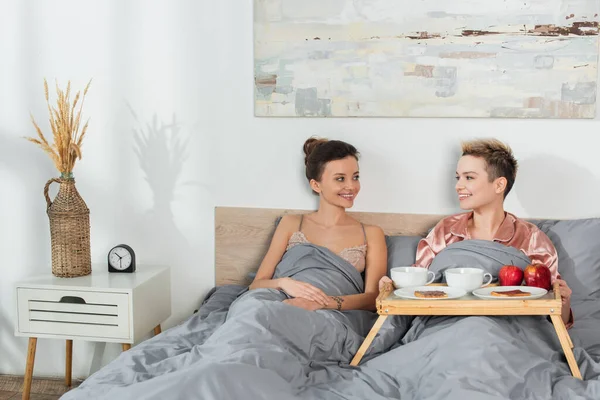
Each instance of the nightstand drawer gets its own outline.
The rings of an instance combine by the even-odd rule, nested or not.
[[[17,288],[18,319],[19,323],[18,328],[19,333],[29,333],[33,335],[37,333],[63,335],[72,337],[117,338],[126,340],[130,338],[129,307],[129,294],[125,293],[73,291],[69,290],[37,289]]]

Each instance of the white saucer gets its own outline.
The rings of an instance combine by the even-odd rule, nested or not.
[[[456,299],[464,296],[468,293],[464,290],[459,288],[442,286],[420,286],[416,287],[409,287],[398,289],[394,291],[394,295],[405,299],[424,300],[441,300]],[[414,291],[441,291],[445,292],[449,296],[442,298],[424,298],[415,296]]]
[[[542,297],[549,292],[545,289],[536,287],[528,286],[497,286],[495,287],[488,287],[477,289],[472,292],[477,297],[488,300],[490,299],[497,300],[526,300],[537,299]],[[504,291],[509,291],[512,290],[519,290],[530,293],[532,294],[528,296],[510,297],[504,297],[492,296],[491,293],[493,291],[499,292]]]

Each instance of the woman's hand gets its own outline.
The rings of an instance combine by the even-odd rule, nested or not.
[[[559,285],[559,292],[561,296],[562,304],[562,309],[561,316],[563,321],[568,329],[572,326],[573,322],[573,318],[570,301],[572,291],[564,280],[559,278],[555,280]]]
[[[299,297],[294,297],[296,298],[288,299],[284,300],[283,302],[294,306],[300,308],[310,311],[314,311],[319,309],[323,309],[324,307],[323,305],[318,303],[314,301]]]
[[[280,289],[291,297],[296,298],[300,298],[312,301],[320,305],[325,306],[328,304],[329,300],[328,296],[321,290],[310,284],[292,279],[293,278],[283,278],[280,284]]]
[[[556,281],[559,285],[559,291],[561,296],[562,304],[565,305],[569,304],[570,306],[570,299],[572,292],[565,280],[560,279],[556,279]]]
[[[388,283],[392,284],[393,282],[388,276],[384,276],[380,279],[379,284],[379,290],[380,292],[387,283]]]

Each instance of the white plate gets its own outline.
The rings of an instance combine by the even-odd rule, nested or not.
[[[542,288],[527,286],[497,286],[495,287],[487,287],[474,290],[472,293],[476,296],[483,299],[504,300],[527,300],[540,298],[547,294],[548,291]],[[528,296],[516,297],[500,297],[492,296],[491,293],[493,291],[504,291],[517,290],[517,289],[532,293]]]
[[[422,300],[441,300],[456,299],[462,297],[466,295],[466,291],[462,289],[458,288],[441,286],[421,286],[417,287],[408,287],[400,289],[395,290],[394,293],[396,296],[407,299]],[[426,298],[416,297],[414,293],[416,291],[442,291],[448,294],[448,297],[442,298]]]

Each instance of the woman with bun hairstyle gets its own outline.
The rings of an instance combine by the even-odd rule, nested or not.
[[[359,154],[355,147],[343,141],[309,138],[304,145],[306,176],[313,193],[319,196],[319,205],[317,211],[301,215],[285,215],[278,225],[267,253],[261,263],[250,289],[268,288],[283,291],[289,298],[283,302],[308,310],[328,309],[347,310],[374,310],[376,298],[378,294],[378,282],[387,272],[387,249],[383,231],[379,227],[362,224],[346,213],[346,209],[351,208],[360,189],[358,158]],[[290,248],[304,244],[311,244],[334,254],[354,267],[364,278],[364,293],[348,295],[332,296],[312,284],[294,279],[290,277],[274,278],[276,268],[284,255]]]

